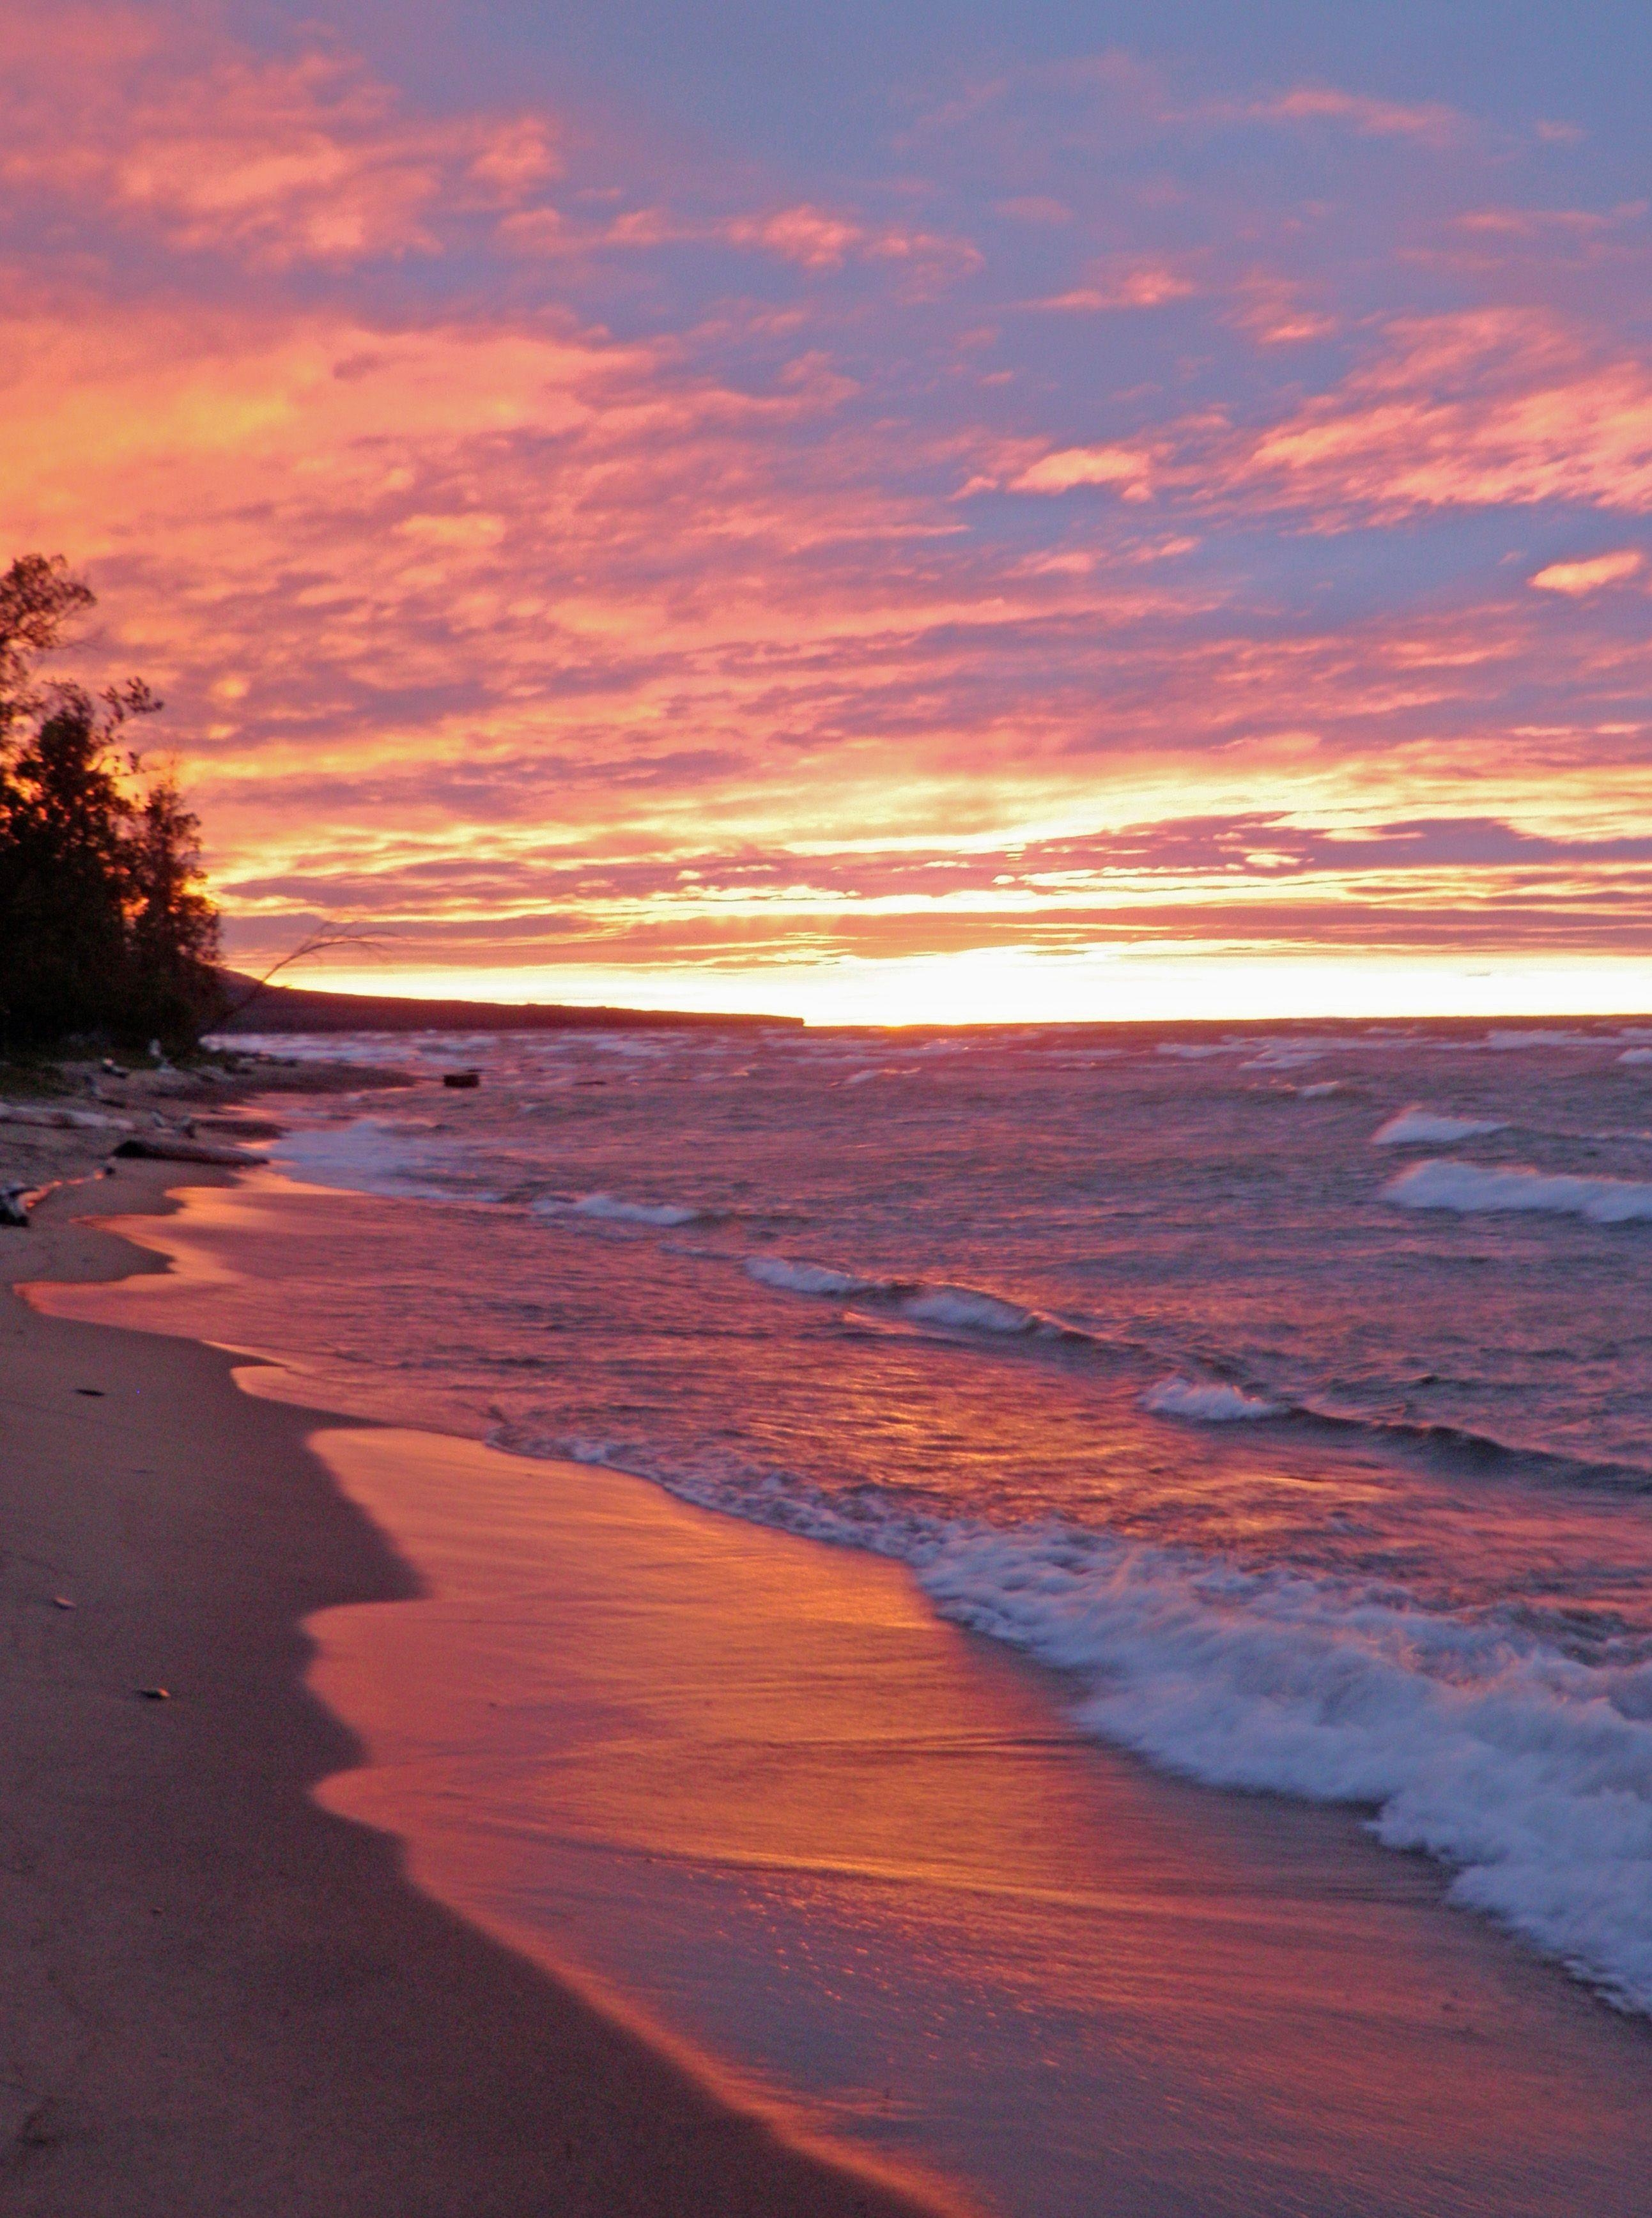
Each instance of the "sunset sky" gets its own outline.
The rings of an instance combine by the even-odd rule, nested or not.
[[[312,982],[889,1019],[1652,1007],[1652,347],[1647,129],[1652,13],[1625,0],[1372,0],[1367,6],[979,0],[322,0],[315,5],[0,4],[5,84],[3,549],[65,553],[101,597],[77,667],[149,676],[206,833],[233,960],[271,961],[323,917],[351,920],[376,943]]]

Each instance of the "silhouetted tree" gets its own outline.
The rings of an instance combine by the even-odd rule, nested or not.
[[[127,723],[161,706],[140,680],[94,697],[76,684],[34,685],[34,662],[61,644],[66,626],[94,598],[60,559],[30,555],[17,560],[0,579],[0,1037],[9,1044],[44,1044],[78,1032],[179,1044],[196,1039],[219,1007],[216,913],[202,892],[198,824],[168,774],[144,783],[141,757],[121,746]]]

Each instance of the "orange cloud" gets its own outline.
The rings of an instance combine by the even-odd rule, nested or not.
[[[1563,502],[1638,512],[1652,503],[1652,365],[1541,310],[1501,309],[1400,320],[1388,327],[1386,350],[1331,393],[1316,398],[1258,438],[1228,465],[1232,479],[1338,517],[1355,509],[1388,517],[1430,508]]]
[[[0,177],[14,192],[50,192],[155,228],[175,249],[228,252],[276,269],[303,261],[334,263],[436,248],[431,218],[511,208],[557,171],[551,130],[543,117],[468,118],[450,124],[405,119],[394,96],[348,59],[315,50],[279,61],[222,45],[204,61],[176,27],[134,9],[101,15],[74,9],[30,33],[15,11],[0,19],[0,56],[9,65],[15,100],[0,155]],[[110,72],[110,52],[127,65],[123,77]]]
[[[1644,567],[1645,557],[1641,550],[1630,548],[1574,561],[1552,563],[1532,575],[1527,581],[1533,588],[1576,598],[1624,581],[1638,573]]]
[[[1121,446],[1065,449],[1046,455],[1023,469],[1009,481],[1012,492],[1058,494],[1082,486],[1108,486],[1116,488],[1124,499],[1141,502],[1152,498],[1152,466],[1150,459],[1136,450]]]

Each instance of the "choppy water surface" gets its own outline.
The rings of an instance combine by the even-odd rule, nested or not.
[[[1573,1031],[1374,1028],[1164,1040],[1073,1028],[943,1036],[660,1033],[265,1043],[275,1050],[481,1068],[477,1093],[419,1088],[307,1112],[273,1153],[303,1182],[394,1198],[249,1292],[245,1329],[326,1375],[344,1401],[475,1433],[515,1451],[612,1464],[723,1510],[901,1556],[942,1611],[1080,1673],[1092,1730],[1206,1781],[1369,1803],[1383,1841],[1429,1849],[1454,1868],[1457,1898],[1497,1915],[1626,2005],[1652,2007],[1652,1032],[1605,1023]]]

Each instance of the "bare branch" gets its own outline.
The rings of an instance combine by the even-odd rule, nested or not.
[[[376,953],[383,951],[382,939],[368,933],[363,927],[351,921],[325,920],[259,976],[246,994],[229,1007],[219,1019],[220,1025],[239,1017],[282,971],[309,957],[342,946]]]

